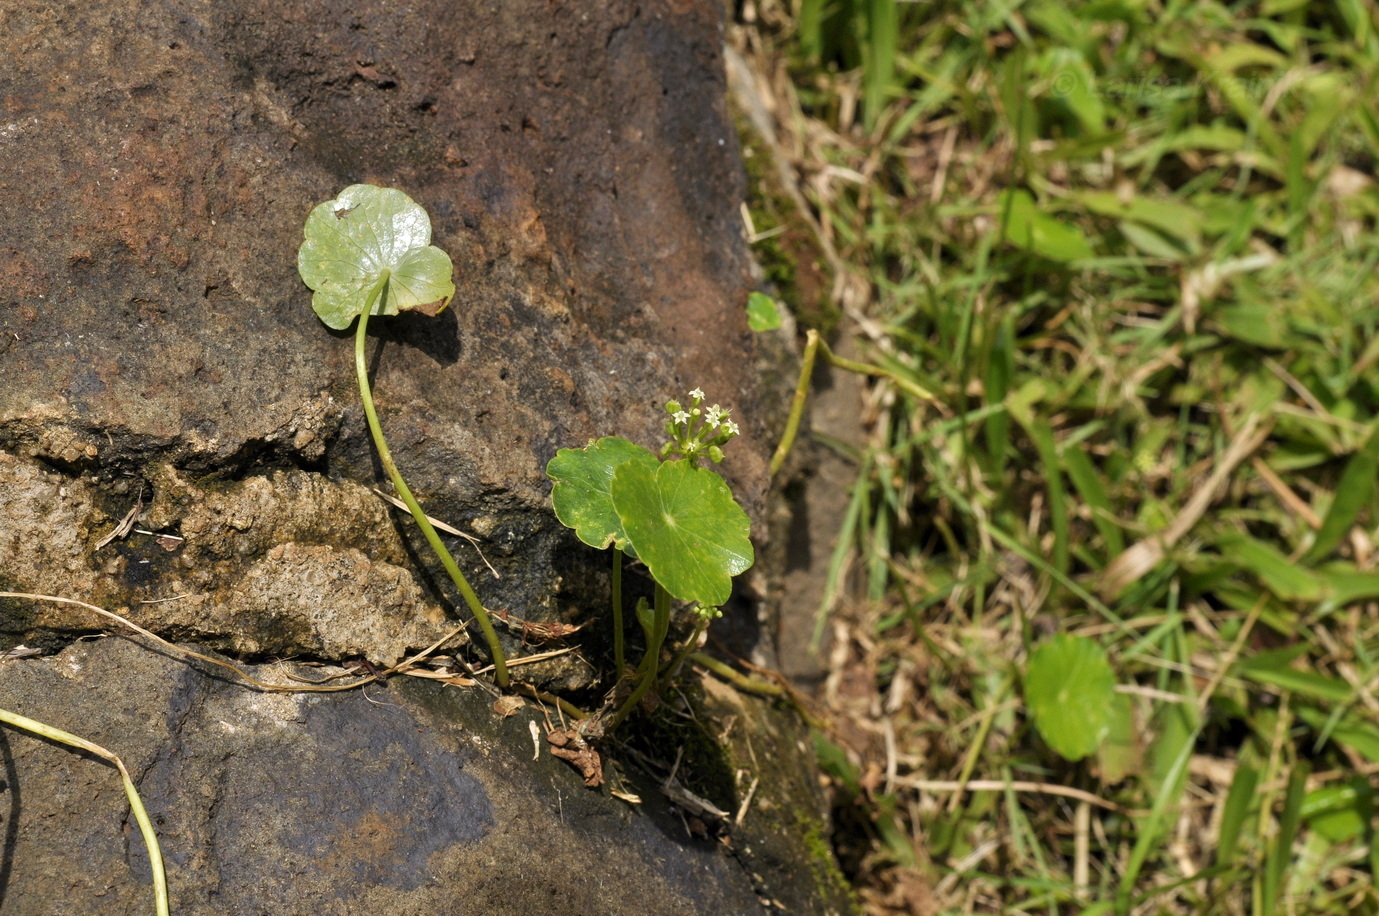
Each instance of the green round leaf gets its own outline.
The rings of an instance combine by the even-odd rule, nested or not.
[[[316,206],[308,216],[298,257],[299,272],[306,285],[314,291],[312,306],[323,322],[334,329],[345,330],[363,311],[371,294],[387,271],[386,295],[372,307],[371,315],[395,315],[404,310],[419,310],[432,316],[445,307],[454,296],[453,267],[448,254],[431,244],[431,225],[425,210],[400,190],[353,184],[342,191],[336,199]]]
[[[562,449],[548,462],[546,473],[555,483],[551,494],[555,512],[562,524],[573,529],[582,542],[601,549],[613,545],[635,557],[613,505],[610,489],[615,469],[628,461],[641,463],[654,471],[658,463],[656,457],[647,449],[618,437],[605,437],[581,449]]]
[[[1025,700],[1038,730],[1050,747],[1067,760],[1076,761],[1094,752],[1109,732],[1115,704],[1115,676],[1102,648],[1090,638],[1062,634],[1054,637],[1031,653],[1024,680]]]
[[[783,323],[775,301],[769,296],[760,292],[753,292],[748,296],[747,309],[747,318],[750,329],[755,332],[761,332],[778,329]]]
[[[731,578],[750,567],[755,559],[749,535],[750,520],[734,499],[728,486],[716,473],[684,459],[650,466],[643,462],[625,462],[614,471],[611,488],[612,501],[626,536],[657,582],[676,598],[716,607],[726,602],[731,592]]]

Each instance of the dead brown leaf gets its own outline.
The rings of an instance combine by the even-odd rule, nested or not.
[[[547,733],[547,740],[551,746],[551,754],[568,762],[579,771],[587,787],[598,787],[604,783],[601,759],[597,752],[575,729],[567,728],[554,729]]]

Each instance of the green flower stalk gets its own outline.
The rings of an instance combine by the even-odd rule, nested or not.
[[[665,430],[670,439],[662,448],[660,457],[664,459],[672,455],[677,455],[693,462],[705,457],[717,465],[725,458],[721,447],[740,432],[738,425],[729,418],[730,411],[715,404],[705,410],[700,407],[705,397],[703,391],[697,388],[689,393],[690,401],[687,407],[675,400],[667,401],[664,410],[672,416],[665,426]]]

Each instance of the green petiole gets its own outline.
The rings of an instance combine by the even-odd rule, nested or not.
[[[500,687],[508,687],[509,679],[504,653],[492,622],[477,596],[400,474],[388,447],[377,416],[368,381],[365,351],[367,321],[375,304],[385,292],[391,273],[385,269],[358,318],[355,346],[355,361],[361,397],[370,431],[381,463],[400,497],[407,506],[426,539],[477,620],[491,651],[495,680]]]
[[[613,550],[612,583],[611,587],[614,634],[614,649],[617,680],[621,680],[624,675],[625,669],[622,594],[621,583],[622,578],[623,554],[621,549],[615,546]]]
[[[709,625],[709,618],[701,618],[697,623],[693,632],[672,661],[664,670],[660,676],[659,689],[664,689],[669,684],[690,654],[697,649],[699,641]]]
[[[846,359],[834,354],[815,329],[807,331],[800,373],[784,432],[770,463],[769,472],[773,478],[779,471],[794,444],[806,401],[816,357],[821,355],[825,362],[831,366],[853,373],[887,379],[916,399],[922,401],[934,401],[934,395],[913,382],[881,367]]]
[[[649,631],[645,654],[636,673],[637,683],[632,693],[607,723],[606,729],[610,731],[623,721],[637,705],[655,681],[659,666],[659,654],[669,628],[671,596],[658,582],[655,591],[652,624]]]

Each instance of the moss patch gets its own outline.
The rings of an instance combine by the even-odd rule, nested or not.
[[[674,725],[672,740],[681,740],[692,727],[703,743],[686,744],[677,776],[686,787],[729,812],[730,819],[720,825],[729,849],[748,858],[759,894],[790,912],[848,914],[857,912],[849,887],[832,852],[824,804],[814,777],[813,744],[804,725],[780,704],[741,694],[711,678],[685,683],[693,717],[661,716]],[[674,760],[674,746],[663,745],[660,756]],[[741,823],[735,819],[741,808]]]
[[[818,886],[828,888],[836,897],[852,899],[851,887],[840,867],[833,850],[829,836],[829,830],[821,819],[802,814],[801,818],[803,842],[810,855],[810,861],[815,870],[815,879]]]

